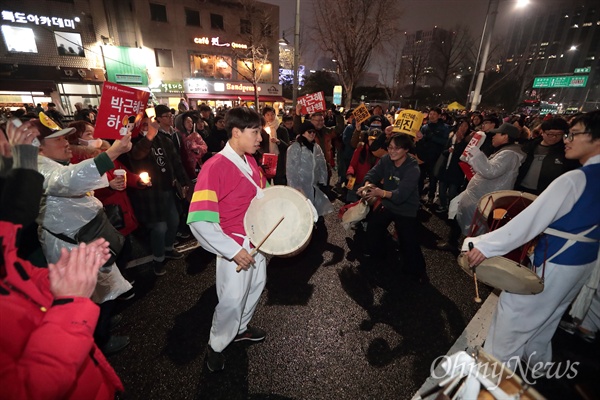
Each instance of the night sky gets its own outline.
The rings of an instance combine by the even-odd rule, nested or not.
[[[437,25],[442,28],[451,29],[458,23],[469,25],[474,37],[480,37],[482,32],[488,6],[488,0],[395,0],[400,1],[405,11],[402,20],[402,29],[410,33],[419,30],[428,30]],[[530,0],[530,5],[523,9],[515,9],[516,0],[500,0],[499,13],[494,31],[494,38],[501,38],[506,35],[512,18],[516,18],[528,12],[533,12],[562,3],[573,3],[578,0]],[[287,40],[293,43],[295,4],[296,0],[260,0],[268,3],[280,5],[280,34],[284,32]],[[301,0],[301,26],[311,20],[312,7],[316,0]],[[314,63],[318,57],[322,55],[318,48],[313,51],[304,51],[309,57],[305,57],[302,61],[309,69],[314,67]],[[324,0],[318,0],[317,4]],[[371,68],[375,72],[376,68]]]

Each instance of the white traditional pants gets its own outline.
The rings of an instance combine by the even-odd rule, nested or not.
[[[554,334],[562,316],[592,272],[595,262],[576,266],[563,265],[547,262],[545,274],[545,287],[541,293],[534,295],[521,295],[502,292],[484,345],[484,350],[503,362],[510,362],[509,366],[514,368],[514,361],[522,359],[531,367],[540,362],[546,363],[552,360],[551,340]],[[540,267],[537,274],[541,273]]]
[[[597,289],[589,309],[584,319],[581,324],[581,327],[587,330],[595,333],[600,330],[600,289]]]
[[[262,254],[258,253],[254,256],[255,264],[246,271],[236,272],[236,263],[218,256],[216,264],[216,283],[218,302],[213,317],[209,340],[209,344],[215,352],[221,352],[232,342],[236,335],[245,331],[253,315],[266,283],[266,260]],[[246,238],[243,245],[246,250],[250,251],[249,242]]]

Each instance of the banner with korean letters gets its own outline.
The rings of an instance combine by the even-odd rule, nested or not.
[[[297,99],[297,103],[302,105],[302,114],[312,114],[318,112],[326,112],[326,104],[323,90],[315,93],[309,94],[302,96]]]
[[[118,139],[130,132],[134,138],[139,133],[140,127],[148,101],[150,94],[149,92],[109,82],[104,82],[103,87],[98,114],[95,127],[95,137],[105,139]]]

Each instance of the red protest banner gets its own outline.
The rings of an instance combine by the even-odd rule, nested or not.
[[[297,99],[298,104],[302,104],[302,114],[311,114],[317,112],[322,112],[326,110],[326,105],[324,97],[324,91],[313,93],[302,96]]]
[[[104,139],[118,139],[131,131],[133,137],[137,136],[144,114],[148,101],[150,93],[145,91],[109,82],[104,82],[103,87],[100,105],[95,127],[95,136]]]

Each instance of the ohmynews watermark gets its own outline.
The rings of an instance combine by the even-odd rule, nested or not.
[[[475,376],[482,377],[493,383],[492,389],[497,388],[502,380],[507,380],[515,376],[519,372],[519,376],[527,385],[535,385],[540,378],[551,379],[574,379],[578,373],[577,368],[580,362],[572,362],[568,360],[565,362],[532,362],[532,357],[534,357],[536,352],[529,356],[527,360],[521,360],[518,356],[511,357],[506,363],[492,363],[477,361],[469,355],[470,361],[468,361],[463,358],[444,355],[436,358],[433,362],[430,368],[431,377],[440,380],[448,377],[449,375],[456,376],[460,375],[465,376],[471,375]],[[436,371],[436,366],[445,363],[444,368],[440,371]]]

